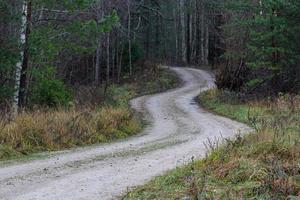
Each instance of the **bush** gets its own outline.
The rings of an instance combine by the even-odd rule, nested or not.
[[[72,93],[66,87],[62,81],[55,79],[43,79],[34,86],[32,93],[31,101],[34,105],[35,104],[52,107],[63,106],[67,106],[72,100]]]
[[[125,85],[121,86],[115,85],[110,85],[112,86],[108,87],[106,95],[106,102],[104,103],[108,104],[112,106],[123,107],[127,107],[128,105],[129,100],[136,96],[134,89],[132,89],[130,85]]]

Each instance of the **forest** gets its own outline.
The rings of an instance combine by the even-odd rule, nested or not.
[[[161,1],[157,0],[100,1],[85,0],[67,1],[20,1],[16,0],[1,2],[1,104],[3,109],[10,108],[14,112],[16,106],[24,108],[36,105],[54,106],[66,104],[73,100],[68,88],[80,85],[91,85],[119,83],[121,78],[125,76],[129,78],[139,70],[146,68],[145,61],[175,65],[205,66],[209,64],[218,71],[217,78],[217,87],[246,93],[257,93],[261,90],[269,95],[275,95],[281,92],[297,92],[299,88],[298,47],[299,15],[299,1],[268,1],[264,2],[256,1],[207,1],[203,0]]]
[[[154,128],[162,115],[162,120],[177,118],[174,122],[179,128],[174,137],[178,134],[180,127],[190,127],[185,132],[194,132],[204,128],[181,121],[187,114],[179,115],[178,107],[181,97],[192,98],[187,104],[198,104],[211,112],[245,124],[255,130],[253,135],[238,134],[235,138],[227,139],[216,147],[208,139],[206,158],[195,161],[193,156],[192,163],[156,179],[129,192],[123,199],[298,199],[300,194],[300,136],[300,4],[300,0],[0,0],[0,162],[33,157],[43,152],[53,152],[104,143],[109,144],[124,139],[133,138],[152,124]],[[147,97],[157,93],[166,94],[171,89],[182,87],[182,92],[189,83],[191,88],[175,96],[157,100],[157,105]],[[148,147],[133,146],[138,151],[153,151],[175,142],[168,141]],[[216,134],[229,131],[227,126],[215,126]],[[128,150],[125,155],[139,154]],[[145,96],[145,100],[140,103],[138,97]],[[156,173],[146,178],[152,178],[162,173]],[[160,126],[160,130],[173,129]],[[155,114],[160,109],[162,114]],[[0,193],[6,194],[4,188]],[[118,148],[123,145],[117,143]],[[213,74],[211,79],[208,74]]]

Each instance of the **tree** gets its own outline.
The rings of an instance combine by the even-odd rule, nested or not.
[[[295,63],[299,62],[298,54],[300,49],[293,45],[291,38],[297,37],[298,33],[294,32],[294,29],[299,29],[299,24],[295,24],[294,17],[299,15],[296,10],[300,10],[295,1],[271,0],[260,2],[261,6],[256,11],[254,17],[250,22],[253,28],[251,32],[251,40],[249,44],[249,48],[253,59],[249,62],[249,66],[258,76],[250,81],[248,84],[249,87],[255,88],[261,84],[269,82],[273,92],[286,91],[290,87],[294,87],[293,84],[296,84],[293,74],[298,71],[293,69],[295,67]]]

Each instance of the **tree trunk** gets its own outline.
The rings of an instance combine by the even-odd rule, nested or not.
[[[160,45],[159,30],[160,21],[160,17],[161,16],[157,15],[154,17],[156,18],[155,23],[156,23],[155,26],[155,50],[156,48],[155,54],[155,58],[158,59],[161,57]]]
[[[115,67],[116,53],[115,44],[111,45],[112,47],[112,56],[111,60],[112,60],[111,64],[112,78],[111,78],[114,83],[115,79]]]
[[[118,83],[120,83],[120,79],[122,70],[122,65],[123,53],[124,49],[124,45],[122,42],[121,46],[121,50],[120,57],[118,65],[118,72],[117,79]]]
[[[13,97],[12,108],[12,114],[14,118],[17,115],[18,111],[19,94],[20,88],[20,81],[22,68],[22,64],[24,55],[24,50],[20,50],[22,51],[20,52],[22,60],[20,61],[16,64],[15,75],[15,84],[14,89],[15,89]],[[26,1],[23,1],[22,12],[23,12],[21,25],[20,34],[20,43],[22,47],[24,46],[26,37],[25,33],[27,22],[27,5]]]
[[[182,61],[185,65],[186,61],[186,45],[185,28],[185,0],[180,0],[180,24],[181,40],[181,53],[182,51],[181,56]]]
[[[207,24],[205,27],[205,53],[204,64],[207,65],[209,64],[208,60],[209,52],[209,29]]]
[[[196,45],[195,54],[196,64],[201,64],[201,4],[200,0],[196,0]]]
[[[132,56],[131,47],[132,49],[131,44],[131,17],[130,4],[130,0],[127,0],[128,17],[128,33],[127,38],[128,36],[128,48],[129,56],[128,54],[129,58],[129,65],[130,77],[132,74]]]
[[[100,83],[100,59],[101,55],[100,57],[101,51],[101,40],[99,36],[98,47],[97,45],[96,56],[95,71],[95,85],[99,85]]]
[[[18,103],[19,107],[24,107],[26,103],[27,83],[27,72],[29,65],[29,37],[31,32],[32,14],[32,1],[30,0],[27,3],[26,23],[25,42],[24,47],[23,60],[21,72],[20,82],[19,97],[19,101]]]
[[[175,42],[175,63],[179,62],[178,61],[178,36],[177,32],[178,34],[177,25],[177,21],[176,10],[176,6],[173,11],[174,25]]]
[[[186,15],[186,54],[187,64],[190,64],[191,58],[191,37],[190,32],[191,34],[191,29],[189,28],[191,28],[190,24],[191,20],[190,9],[189,10],[190,4],[189,0],[187,0],[186,5],[186,10],[187,14]]]
[[[201,0],[200,7],[201,5],[201,12],[200,16],[201,18],[200,22],[201,21],[200,25],[201,35],[201,44],[200,42],[201,48],[201,65],[205,65],[206,64],[205,51],[205,26],[206,28],[205,23],[205,13],[204,4],[203,0]]]
[[[107,56],[106,61],[107,65],[106,63],[106,81],[108,85],[110,82],[110,35],[108,32],[107,37],[107,41],[106,56]]]

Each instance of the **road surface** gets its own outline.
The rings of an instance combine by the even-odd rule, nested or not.
[[[131,100],[132,107],[138,111],[144,113],[145,119],[150,123],[140,135],[128,139],[124,141],[120,141],[109,144],[90,147],[55,153],[40,159],[9,164],[0,165],[0,199],[11,200],[61,200],[65,199],[80,200],[104,200],[117,199],[132,187],[142,184],[154,177],[183,164],[187,163],[193,157],[198,158],[205,155],[207,150],[204,144],[209,139],[215,141],[219,138],[232,137],[239,132],[244,133],[250,131],[250,128],[240,123],[210,113],[200,108],[193,100],[199,93],[210,88],[214,87],[214,79],[211,74],[205,71],[191,68],[170,68],[176,72],[182,81],[181,87],[164,93],[146,96]]]

